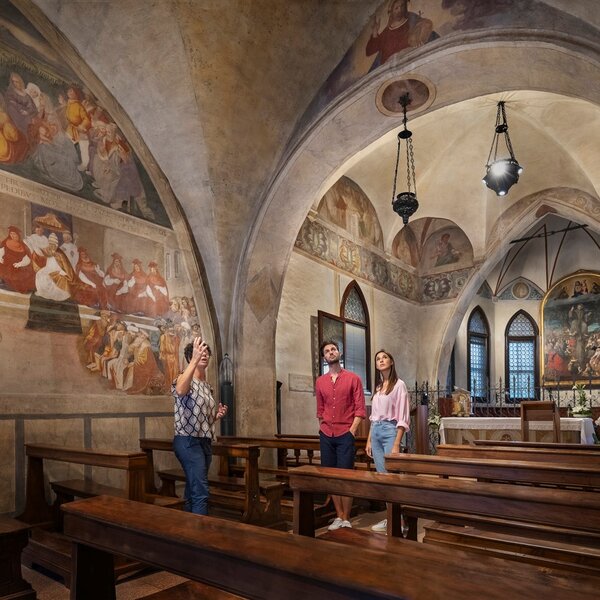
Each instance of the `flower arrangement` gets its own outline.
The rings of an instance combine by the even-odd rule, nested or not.
[[[440,429],[439,428],[441,424],[441,416],[438,412],[432,411],[429,413],[428,420],[428,424],[431,428],[438,429]]]
[[[572,389],[576,392],[575,404],[572,409],[573,416],[580,417],[590,417],[592,413],[591,412],[591,407],[588,401],[587,395],[584,384],[580,383],[574,385]]]

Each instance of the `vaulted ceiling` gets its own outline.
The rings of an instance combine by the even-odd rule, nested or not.
[[[282,166],[295,126],[322,85],[364,28],[382,0],[15,0],[15,4],[48,36],[47,18],[75,50],[71,62],[81,59],[121,105],[167,179],[184,212],[203,261],[222,341],[229,339],[236,278],[244,252]],[[556,71],[556,64],[517,65],[522,73],[530,73],[530,85],[516,88],[473,88],[460,98],[448,82],[447,64],[455,64],[461,76],[481,66],[480,56],[453,58],[450,53],[439,63],[441,93],[433,110],[413,120],[421,215],[450,219],[469,232],[476,254],[484,251],[486,226],[515,200],[540,189],[555,186],[572,186],[597,197],[600,173],[600,109],[593,102],[569,97],[568,72],[564,76],[564,91],[558,94],[541,91],[535,73]],[[384,243],[388,251],[401,223],[389,209],[398,117],[390,117],[382,127],[388,132],[332,168],[356,181],[372,200],[383,227]],[[518,160],[526,167],[517,191],[501,201],[490,197],[480,182],[492,135],[497,100],[506,100],[511,135]],[[545,2],[599,27],[600,8],[594,0],[563,1],[551,0]],[[320,201],[318,196],[306,198],[306,210]],[[594,94],[600,96],[597,81],[586,81]],[[486,56],[493,65],[493,50]],[[472,227],[475,214],[478,226]]]

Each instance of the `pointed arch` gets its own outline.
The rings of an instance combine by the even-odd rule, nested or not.
[[[539,385],[539,366],[536,359],[538,355],[538,338],[539,329],[534,319],[526,311],[521,309],[514,314],[508,322],[505,331],[505,370],[506,386],[508,393],[508,400],[517,402],[523,399],[534,399]]]
[[[365,389],[371,390],[370,347],[370,321],[368,307],[363,293],[357,281],[353,280],[349,283],[344,292],[340,305],[340,316],[345,322],[345,367],[362,377]]]
[[[467,386],[471,393],[471,397],[479,401],[487,401],[489,398],[488,390],[490,377],[490,328],[489,323],[484,311],[480,306],[476,306],[472,311],[469,317],[467,327]]]

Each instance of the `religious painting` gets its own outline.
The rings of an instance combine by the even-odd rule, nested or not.
[[[594,41],[597,37],[597,31],[593,25],[566,12],[539,0],[437,0],[384,0],[379,6],[370,20],[318,92],[301,119],[299,127],[305,126],[335,98],[371,72],[393,61],[399,62],[417,53],[419,49],[441,38],[474,30],[490,31],[495,29],[504,30],[509,27],[532,28],[565,31],[571,26]]]
[[[73,213],[57,208],[25,201],[18,192],[14,197],[2,194],[3,209],[0,219],[0,330],[10,333],[11,348],[4,343],[2,353],[8,360],[0,361],[0,375],[9,390],[20,383],[9,374],[10,365],[26,364],[28,354],[35,348],[36,353],[45,357],[41,368],[50,370],[43,375],[44,389],[50,393],[59,391],[64,383],[90,393],[167,394],[171,383],[185,366],[184,347],[201,332],[190,280],[178,269],[170,269],[166,276],[167,260],[179,252],[174,234],[163,228],[127,217],[120,227],[113,226],[114,213],[105,208],[102,215],[84,203]],[[58,195],[54,204],[61,204]]]
[[[348,232],[355,241],[362,241],[383,250],[383,236],[381,226],[375,210],[371,202],[361,188],[352,180],[344,176],[333,185],[323,197],[319,203],[318,212],[319,216]]]
[[[457,270],[473,265],[473,252],[471,243],[464,232],[458,226],[452,225],[434,230],[426,240],[423,245],[421,265],[422,271],[426,273],[437,273]],[[440,219],[435,221],[447,221]]]
[[[570,385],[577,381],[592,384],[600,384],[600,273],[588,272],[578,272],[562,279],[549,290],[542,301],[542,370],[543,380],[548,384],[552,383]]]
[[[392,254],[404,263],[416,268],[419,266],[420,258],[419,246],[414,232],[410,223],[401,229],[400,229],[393,240],[392,247]]]
[[[113,118],[97,99],[37,32],[25,21],[17,10],[8,3],[4,3],[0,25],[0,169],[134,216],[168,227],[170,222],[156,190],[136,154]]]

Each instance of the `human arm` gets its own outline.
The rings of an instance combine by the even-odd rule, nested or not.
[[[324,398],[322,392],[320,388],[319,381],[317,380],[315,391],[317,407],[316,415],[320,425],[323,419],[324,403]]]
[[[353,387],[354,418],[349,430],[355,438],[356,437],[356,433],[363,419],[366,418],[366,408],[363,385],[361,379],[356,375]]]
[[[369,429],[365,450],[367,455],[371,458],[372,458],[372,454],[371,437],[371,428],[369,428]]]
[[[203,341],[201,337],[196,337],[193,342],[193,351],[191,360],[184,371],[178,377],[176,381],[175,391],[179,397],[184,396],[189,392],[194,373],[204,353],[207,352],[207,344]]]
[[[392,392],[393,396],[392,402],[393,410],[393,417],[397,422],[397,430],[396,437],[393,444],[392,453],[396,453],[400,452],[400,446],[404,433],[410,429],[410,406],[408,392],[405,384],[402,380],[398,380]]]
[[[227,406],[222,404],[223,403],[219,403],[217,412],[216,417],[216,419],[220,419],[224,417],[227,413],[228,408]]]

